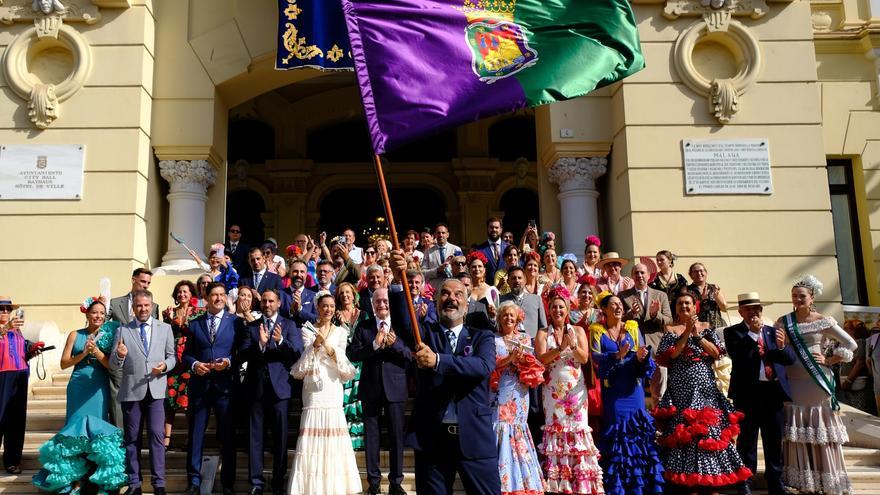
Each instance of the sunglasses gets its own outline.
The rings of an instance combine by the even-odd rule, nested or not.
[[[454,262],[455,265],[460,266],[467,266],[467,263],[464,261],[460,261],[458,262]]]
[[[374,250],[369,250],[365,251],[365,254],[370,255],[375,255],[376,253],[376,251]]]
[[[229,233],[237,233],[235,234],[242,232],[239,230],[229,230]]]
[[[12,310],[13,309],[9,306],[0,306],[0,312],[11,312]]]

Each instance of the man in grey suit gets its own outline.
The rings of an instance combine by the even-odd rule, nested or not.
[[[513,266],[508,269],[507,280],[510,288],[510,292],[500,297],[500,302],[512,301],[524,311],[525,317],[523,324],[524,330],[533,340],[539,328],[545,328],[547,324],[546,316],[543,302],[540,296],[525,291],[525,277],[522,268],[517,266]]]
[[[108,319],[118,322],[122,325],[128,325],[134,318],[132,299],[132,294],[139,290],[148,290],[151,283],[152,272],[144,268],[136,268],[132,274],[130,293],[123,296],[112,298],[109,303],[109,310]],[[118,391],[121,378],[121,371],[110,370],[109,377],[110,405],[109,410],[111,422],[121,429],[124,429],[123,417],[120,403],[117,399]],[[159,305],[153,302],[152,317],[157,320],[159,316]]]
[[[451,277],[451,268],[449,264],[451,257],[459,256],[463,253],[460,248],[448,242],[449,232],[448,226],[443,223],[438,223],[435,227],[435,244],[424,252],[424,258],[422,262],[422,267],[425,280],[436,289],[437,289],[442,281]]]
[[[128,324],[119,328],[109,366],[112,371],[121,370],[121,380],[117,399],[122,405],[124,440],[129,487],[127,495],[142,495],[140,469],[141,425],[146,423],[150,448],[152,484],[156,495],[165,495],[164,403],[167,387],[166,373],[176,365],[174,339],[171,327],[151,316],[153,297],[149,291],[137,290],[132,293],[132,300],[134,319]]]
[[[648,287],[648,269],[646,265],[640,263],[633,266],[631,270],[631,277],[636,285],[632,288],[622,291],[618,295],[623,303],[625,312],[624,319],[637,321],[639,328],[644,336],[646,345],[651,346],[655,351],[658,347],[666,326],[673,322],[667,293]],[[666,369],[658,365],[652,378],[650,389],[656,405],[665,384],[666,376]]]

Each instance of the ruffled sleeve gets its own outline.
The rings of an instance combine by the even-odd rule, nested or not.
[[[717,347],[719,351],[719,358],[727,354],[725,345],[722,339],[718,339],[718,334],[715,329],[711,328],[707,328],[702,332],[702,336],[707,340]]]
[[[330,342],[334,349],[335,353],[335,359],[331,359],[330,357],[325,355],[326,359],[331,362],[331,365],[335,366],[343,382],[353,379],[357,373],[357,370],[348,359],[346,355],[347,337],[347,332],[344,327],[335,326],[333,333],[333,337]],[[323,349],[321,352],[324,353]]]
[[[836,341],[839,345],[835,347],[833,353],[841,358],[841,362],[848,362],[852,361],[854,354],[858,347],[858,343],[844,330],[841,328],[833,317],[826,317],[822,323],[824,328],[822,330],[823,335]]]
[[[657,352],[657,362],[662,366],[668,366],[671,364],[672,360],[671,356],[674,349],[675,343],[678,337],[674,332],[669,331],[664,334],[658,347]]]
[[[96,342],[98,348],[105,354],[109,354],[113,346],[120,323],[116,321],[106,321],[101,327],[99,331],[100,334]]]
[[[307,321],[302,328],[301,333],[304,346],[304,350],[299,359],[292,368],[290,373],[295,379],[304,380],[308,377],[313,377],[310,379],[315,379],[319,374],[319,364],[317,354],[313,346],[316,336],[315,328]]]

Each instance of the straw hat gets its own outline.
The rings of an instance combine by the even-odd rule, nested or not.
[[[597,268],[602,269],[605,265],[609,263],[616,262],[621,263],[621,266],[625,266],[630,262],[626,259],[621,258],[617,252],[607,252],[601,256],[601,260],[596,264]]]
[[[743,307],[745,306],[762,305],[760,298],[759,292],[748,292],[737,295],[738,302],[738,306]]]
[[[14,311],[14,309],[18,309],[21,306],[14,304],[13,303],[11,297],[7,296],[0,296],[0,306],[7,306],[11,307]]]

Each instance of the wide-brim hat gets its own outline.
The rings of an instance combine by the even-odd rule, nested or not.
[[[751,306],[757,305],[764,306],[760,299],[760,296],[758,292],[748,292],[742,293],[737,295],[738,303],[738,307]]]
[[[16,304],[13,304],[11,297],[5,296],[0,296],[0,306],[8,306],[12,308],[13,309],[18,309],[20,306]]]
[[[629,262],[629,260],[620,257],[618,252],[607,252],[602,255],[601,259],[596,266],[601,269],[608,263],[616,262],[621,263],[621,266],[626,266]]]

